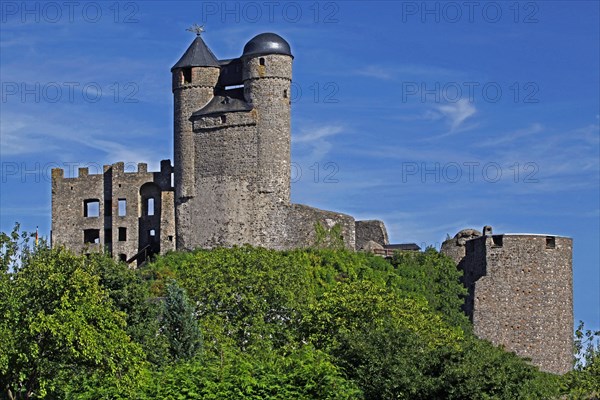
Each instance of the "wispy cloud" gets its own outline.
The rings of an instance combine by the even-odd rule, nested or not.
[[[383,80],[405,80],[408,78],[413,79],[419,77],[423,79],[433,77],[437,79],[441,77],[453,77],[454,80],[464,76],[464,73],[440,67],[428,65],[407,64],[390,66],[384,65],[380,65],[370,64],[353,71],[352,74],[362,76],[370,77]]]
[[[390,80],[396,76],[395,72],[391,68],[387,68],[380,66],[370,65],[355,71],[355,74],[363,76],[371,77],[384,80]]]
[[[323,126],[318,128],[310,129],[305,129],[299,134],[293,136],[292,140],[296,143],[312,142],[331,136],[338,134],[343,130],[342,126],[338,125],[330,125],[328,126]]]
[[[34,117],[25,113],[15,112],[3,113],[3,117],[0,121],[0,148],[2,157],[45,156],[51,154],[58,159],[64,159],[75,156],[92,159],[96,161],[113,163],[117,161],[136,162],[140,161],[157,163],[161,158],[168,158],[169,154],[154,146],[148,141],[140,141],[140,137],[151,137],[155,130],[149,127],[139,127],[131,130],[131,125],[136,125],[140,122],[133,122],[125,118],[115,118],[108,120],[101,114],[87,114],[85,120],[81,121],[68,118],[59,122],[53,121],[54,117],[51,112],[42,111]],[[127,136],[123,136],[122,132],[128,132]]]
[[[480,142],[473,145],[477,147],[482,147],[497,146],[501,144],[505,144],[510,143],[529,136],[539,133],[543,131],[543,126],[539,123],[536,122],[525,128],[520,129],[510,132],[504,134],[496,135],[493,139]]]
[[[342,125],[334,124],[310,128],[304,128],[300,130],[300,133],[292,135],[292,142],[298,145],[301,154],[301,158],[313,161],[322,160],[332,147],[331,137],[342,133],[344,129]]]
[[[453,133],[457,131],[466,120],[475,114],[477,110],[473,104],[466,99],[460,99],[455,103],[451,103],[438,106],[437,110],[445,116],[447,120],[450,125],[450,131],[447,133]]]

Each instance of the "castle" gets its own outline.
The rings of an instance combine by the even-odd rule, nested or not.
[[[174,165],[168,160],[161,161],[160,172],[148,172],[146,164],[138,164],[137,172],[124,172],[124,163],[106,165],[102,174],[90,174],[87,168],[80,168],[78,177],[65,177],[62,169],[52,170],[52,245],[63,245],[80,254],[103,250],[124,262],[142,264],[150,255],[170,251],[249,244],[274,249],[288,249],[313,246],[317,240],[316,227],[335,228],[346,249],[368,250],[383,254],[398,248],[418,250],[418,246],[389,245],[385,224],[379,220],[359,221],[348,215],[290,203],[291,160],[290,102],[293,58],[290,46],[282,37],[272,33],[259,34],[246,43],[239,58],[218,60],[197,32],[196,38],[171,70],[174,101]],[[491,228],[482,234],[473,230],[462,231],[442,245],[442,252],[450,256],[464,272],[463,281],[469,292],[464,309],[473,322],[476,334],[528,358],[547,372],[564,373],[571,369],[573,312],[572,301],[572,242],[570,238],[542,235],[491,235]]]

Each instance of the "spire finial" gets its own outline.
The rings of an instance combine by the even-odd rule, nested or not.
[[[199,25],[195,23],[189,28],[185,30],[191,32],[196,33],[197,36],[199,36],[205,31],[204,26],[205,25]]]

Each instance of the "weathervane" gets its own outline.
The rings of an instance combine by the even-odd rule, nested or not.
[[[197,36],[199,36],[205,31],[204,26],[205,25],[199,25],[195,23],[189,28],[185,30],[188,31],[196,33]]]

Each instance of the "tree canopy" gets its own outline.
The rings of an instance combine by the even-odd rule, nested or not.
[[[456,264],[433,249],[415,253],[398,253],[390,260],[368,254],[332,248],[279,251],[248,247],[169,253],[136,270],[103,254],[75,255],[61,248],[51,249],[43,241],[36,247],[17,229],[0,235],[0,398],[29,399],[395,399],[589,399],[600,392],[598,333],[580,328],[576,331],[579,359],[572,372],[562,376],[543,373],[523,359],[474,336],[468,320],[460,309],[465,293]]]

